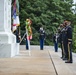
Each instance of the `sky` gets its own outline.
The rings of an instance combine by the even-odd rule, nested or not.
[[[76,0],[73,0],[75,5],[76,1]],[[75,9],[75,6],[74,6],[71,8]],[[73,13],[76,13],[74,10]]]
[[[75,5],[76,1],[76,0],[73,0]],[[74,8],[75,8],[75,6],[71,7]]]
[[[76,2],[76,0],[72,0],[74,1],[75,4]]]

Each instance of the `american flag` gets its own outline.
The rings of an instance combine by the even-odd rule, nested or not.
[[[14,0],[13,7],[13,26],[12,30],[13,32],[18,28],[16,27],[20,25],[19,14],[19,4],[18,0]]]

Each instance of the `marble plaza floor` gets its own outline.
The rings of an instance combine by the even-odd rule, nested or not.
[[[52,46],[46,46],[45,45],[44,50],[40,50],[39,47],[40,46],[31,46],[31,55],[29,56],[28,50],[25,50],[25,46],[23,45],[24,46],[20,46],[20,51],[19,55],[16,56],[11,58],[0,58],[0,75],[76,75],[76,54],[73,53],[73,61],[72,65],[71,63],[65,63],[65,61],[64,61],[60,58],[61,56],[61,51],[59,50],[58,52],[54,52],[54,50]]]

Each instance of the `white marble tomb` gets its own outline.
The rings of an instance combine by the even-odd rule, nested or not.
[[[15,56],[15,55],[19,54],[19,46],[16,42],[16,37],[11,31],[11,0],[0,0],[0,58],[11,57]]]

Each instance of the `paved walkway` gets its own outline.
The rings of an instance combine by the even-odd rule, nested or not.
[[[73,56],[74,54],[73,58],[74,60],[72,64],[68,63],[70,64],[64,62],[60,57],[61,57],[61,53],[59,49],[59,52],[54,52],[54,50],[52,46],[45,46],[44,50],[40,50],[39,47],[40,46],[31,46],[31,56],[29,56],[28,52],[25,52],[29,50],[25,50],[25,46],[20,46],[20,54],[12,58],[0,58],[0,75],[76,75],[76,62],[75,58],[76,60],[76,56],[74,53]]]

